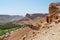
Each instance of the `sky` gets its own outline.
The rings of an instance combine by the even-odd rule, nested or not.
[[[53,2],[60,2],[60,0],[0,0],[0,15],[26,15],[26,13],[32,14],[33,13],[48,13],[49,4]]]

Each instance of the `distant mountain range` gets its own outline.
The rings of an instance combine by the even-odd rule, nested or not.
[[[26,14],[26,17],[33,19],[31,20],[38,18],[38,17],[42,18],[46,16],[47,15],[49,15],[47,13],[43,14],[44,13],[36,13],[32,14]]]
[[[0,15],[0,23],[5,23],[14,21],[19,20],[23,18],[23,16],[17,15]]]
[[[32,21],[37,21],[46,16],[47,15],[49,15],[47,13],[43,14],[44,13],[35,13],[33,14],[25,14],[27,15],[23,18],[13,23],[15,24],[19,24],[17,25],[24,24],[31,24]]]
[[[0,24],[4,23],[13,22],[17,24],[27,24],[32,22],[30,21],[35,21],[39,20],[49,14],[45,13],[46,14],[39,13],[35,13],[33,14],[26,14],[26,16],[24,17],[20,15],[0,15]]]

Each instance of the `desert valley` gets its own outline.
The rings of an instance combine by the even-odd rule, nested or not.
[[[0,40],[60,40],[60,2],[55,2],[57,3],[51,3],[49,6],[49,13],[44,14],[40,13],[39,15],[39,13],[35,14],[37,13],[33,14],[29,14],[29,13],[25,15],[27,16],[23,17],[19,20],[19,18],[16,22],[16,20],[10,23],[12,24],[10,25],[14,25],[11,27],[15,28],[16,25],[17,27],[16,26],[17,29],[10,31],[0,36]],[[21,26],[20,28],[20,25],[24,25],[23,29]],[[12,20],[14,18],[13,16]],[[3,29],[2,26],[1,28]],[[19,15],[18,17],[20,17]],[[16,17],[16,19],[17,19],[17,18]],[[10,20],[10,19],[9,18],[9,20]],[[7,28],[8,28],[8,27],[7,26]]]

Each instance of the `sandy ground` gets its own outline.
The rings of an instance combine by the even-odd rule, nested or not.
[[[34,40],[60,40],[60,24],[56,24],[56,25],[42,32],[37,34],[36,36],[31,39]]]

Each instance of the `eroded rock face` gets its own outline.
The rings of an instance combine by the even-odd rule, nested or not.
[[[56,12],[60,10],[60,2],[56,3],[51,3],[49,7],[49,14],[55,13]]]
[[[34,23],[32,23],[32,25],[37,26],[41,24],[42,23],[46,22],[47,23],[51,23],[60,18],[60,2],[56,3],[51,3],[49,7],[49,15],[48,15],[39,21],[37,21]]]
[[[46,21],[49,23],[54,21],[60,18],[60,2],[56,3],[51,3],[49,7],[49,14],[46,18]]]
[[[55,3],[51,3],[49,7],[49,14],[50,14],[54,13],[57,9],[56,4]]]

